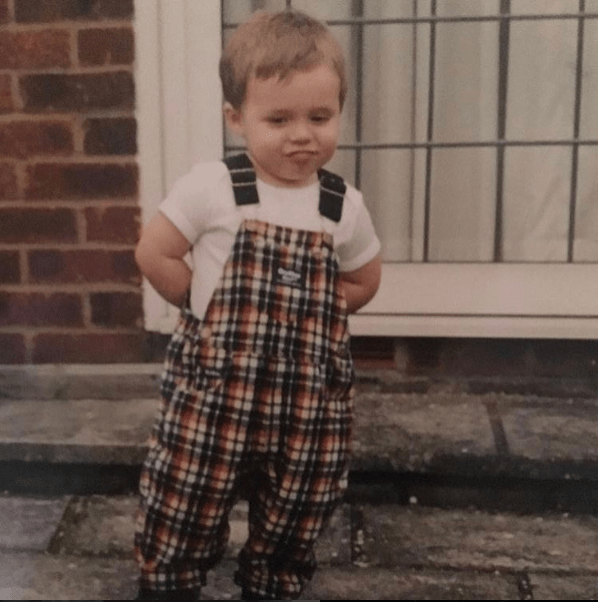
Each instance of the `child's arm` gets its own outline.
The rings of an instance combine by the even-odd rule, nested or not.
[[[177,306],[181,306],[185,300],[191,281],[191,271],[183,258],[189,249],[190,244],[180,231],[163,214],[157,213],[144,228],[135,252],[136,261],[141,271],[160,295],[169,302]]]
[[[381,257],[379,253],[375,258],[357,270],[340,273],[340,281],[347,303],[349,314],[355,312],[366,304],[373,298],[377,291],[380,283],[381,273]]]

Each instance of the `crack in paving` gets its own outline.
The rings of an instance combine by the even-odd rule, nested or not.
[[[533,589],[529,575],[527,572],[517,574],[517,585],[521,600],[534,600]]]
[[[497,402],[494,400],[486,400],[483,402],[487,411],[496,447],[497,455],[503,457],[510,455],[509,445]]]

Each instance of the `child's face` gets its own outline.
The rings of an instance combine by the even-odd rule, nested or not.
[[[276,76],[266,79],[251,78],[248,83],[245,101],[239,111],[229,105],[225,106],[226,119],[231,130],[244,138],[258,177],[264,181],[276,186],[299,187],[314,183],[317,178],[316,172],[332,158],[338,142],[340,117],[340,81],[338,76],[328,65],[319,65],[307,71],[298,71],[282,81]]]

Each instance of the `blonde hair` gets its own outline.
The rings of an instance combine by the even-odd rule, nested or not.
[[[276,76],[283,80],[297,71],[303,71],[324,64],[329,65],[338,76],[340,81],[339,101],[342,110],[348,87],[343,52],[338,42],[323,23],[299,11],[290,10],[276,13],[257,12],[247,21],[238,27],[226,45],[220,61],[219,69],[224,99],[239,111],[244,101],[248,82],[251,77],[266,79]]]

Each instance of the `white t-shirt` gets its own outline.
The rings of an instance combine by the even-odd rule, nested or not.
[[[280,188],[265,183],[258,179],[257,187],[260,204],[236,207],[231,182],[227,167],[221,161],[198,164],[186,175],[177,181],[159,209],[177,228],[192,245],[193,272],[191,286],[191,310],[197,317],[202,318],[220,278],[243,219],[255,219],[281,226],[305,230],[329,232],[333,237],[341,271],[350,271],[360,268],[374,258],[380,250],[380,244],[360,192],[348,184],[341,220],[338,224],[319,214],[319,183],[301,188]]]

